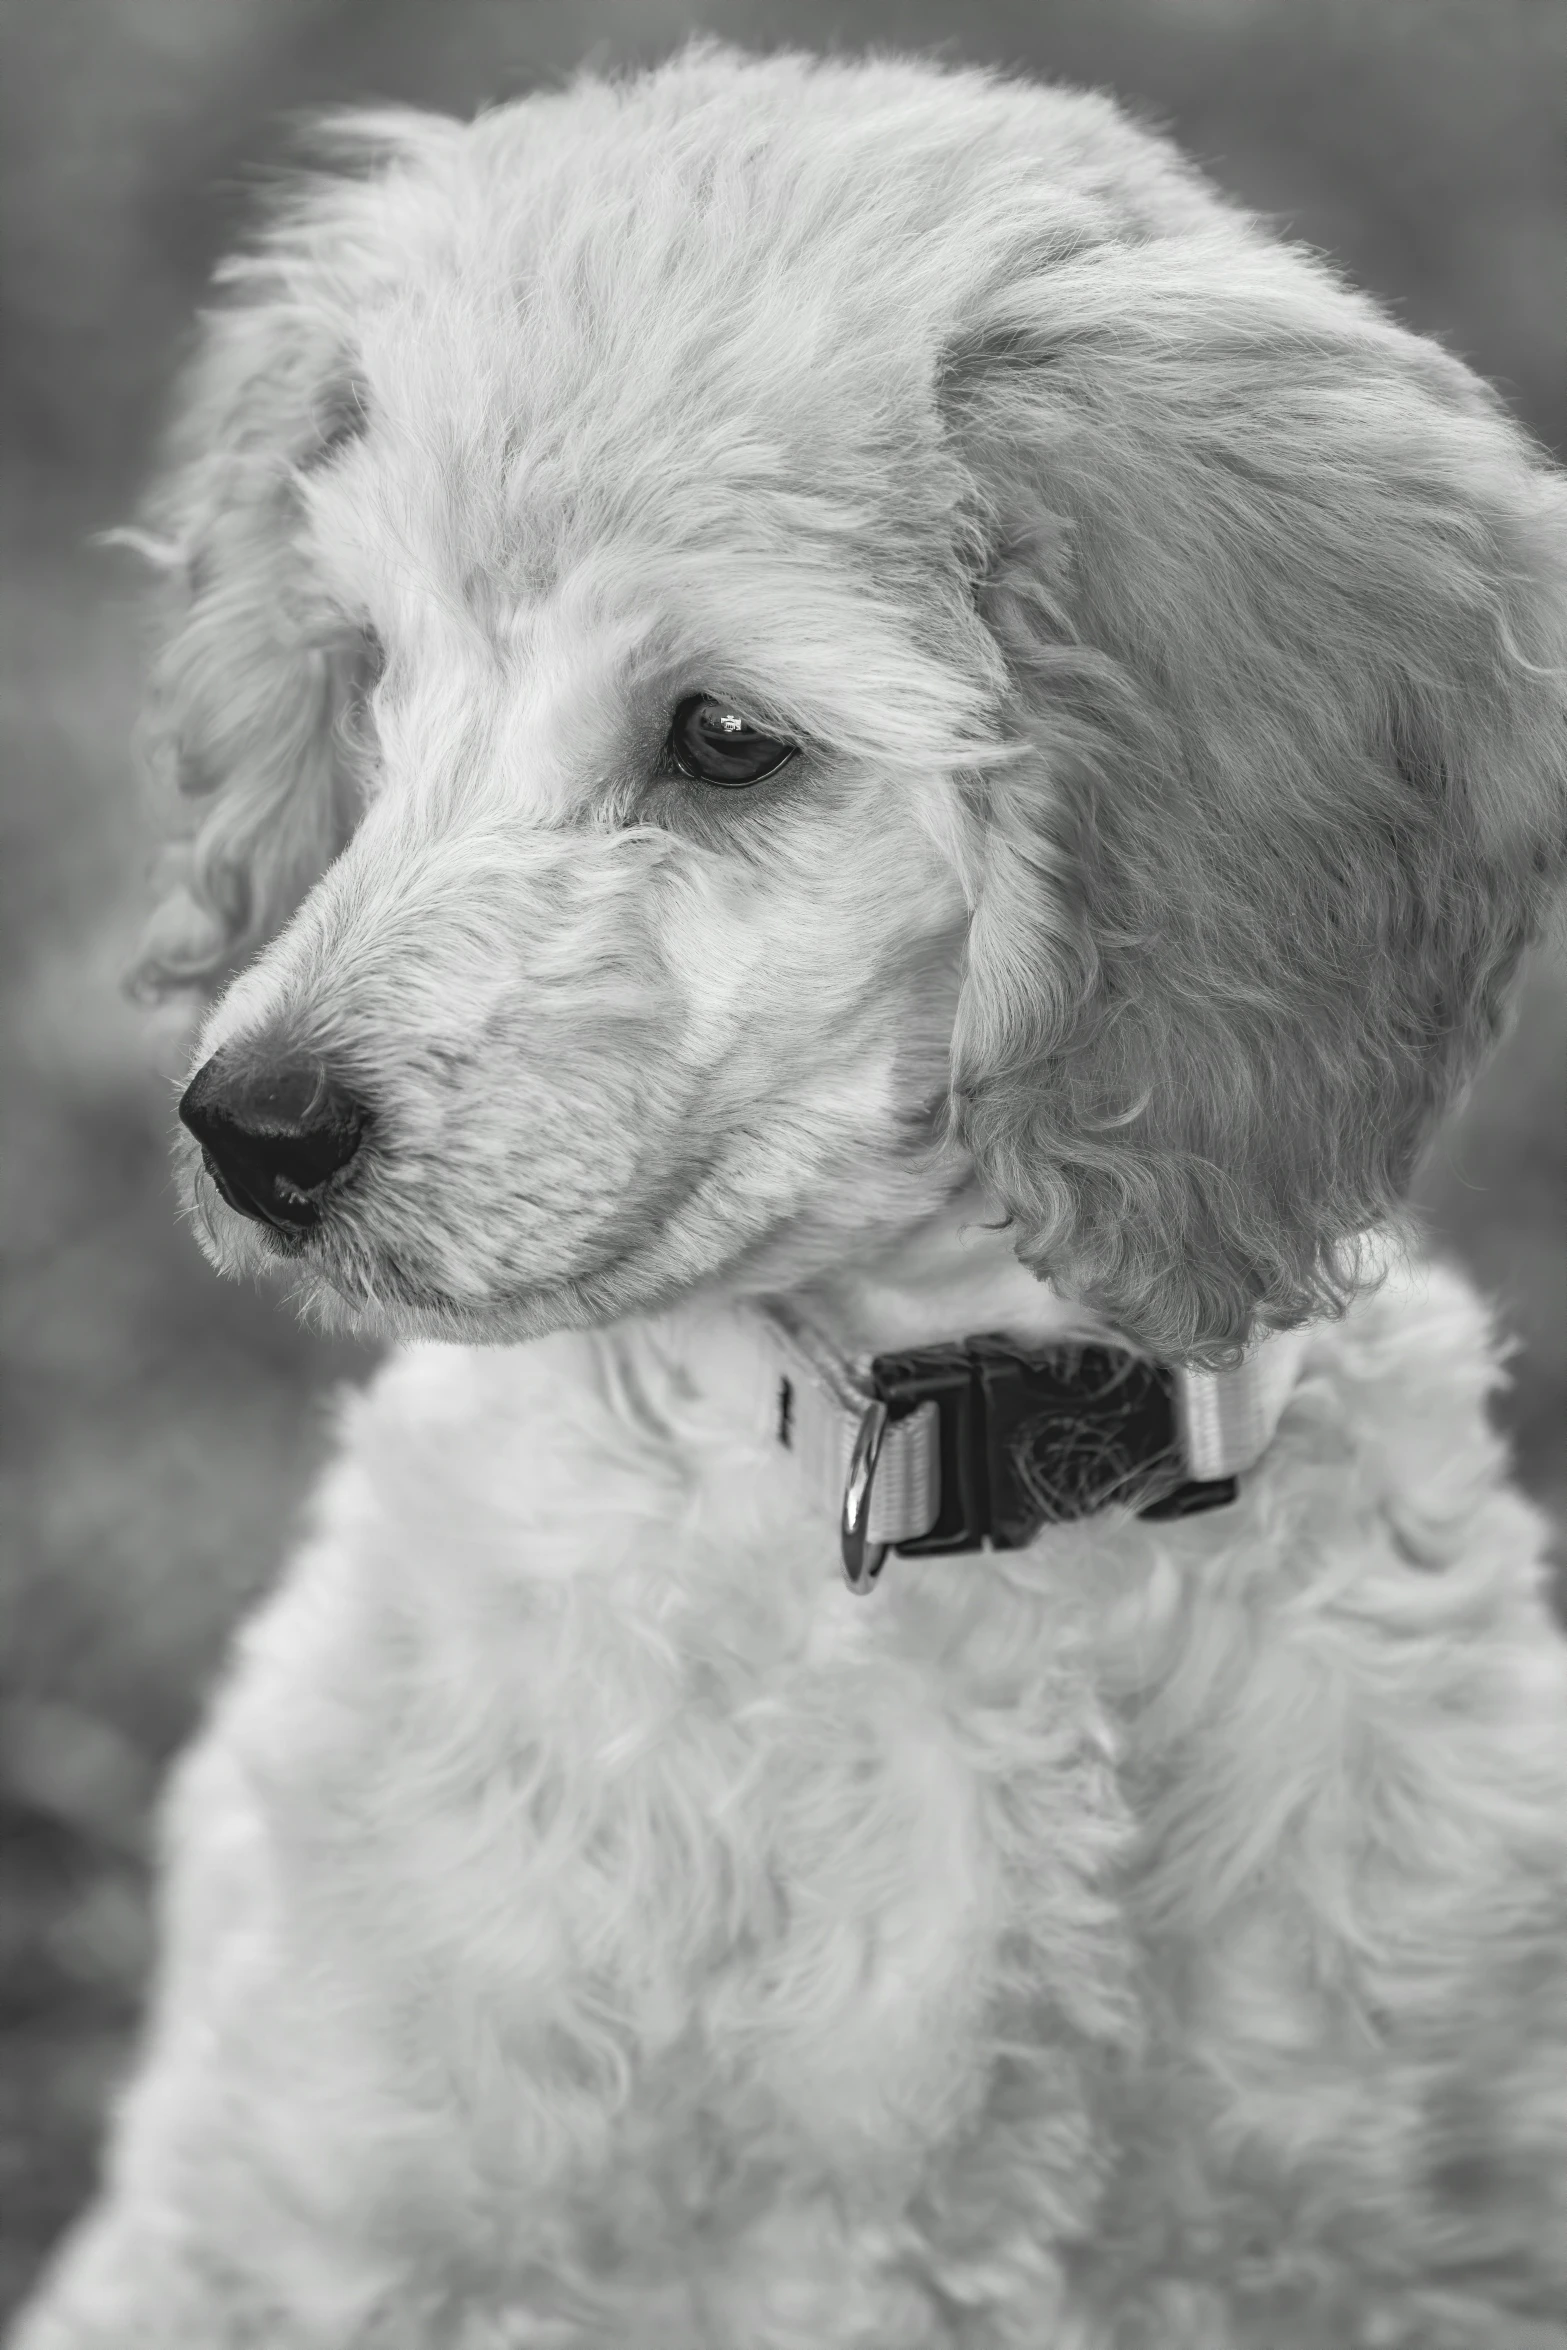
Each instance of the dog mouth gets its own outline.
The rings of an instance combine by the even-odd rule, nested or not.
[[[535,1335],[552,1326],[596,1322],[668,1298],[691,1283],[691,1270],[659,1269],[660,1242],[695,1197],[721,1178],[721,1153],[680,1158],[660,1176],[629,1188],[597,1231],[580,1232],[566,1262],[474,1264],[471,1237],[434,1222],[422,1248],[408,1235],[380,1229],[373,1169],[357,1161],[291,1197],[274,1179],[263,1190],[205,1148],[189,1150],[184,1177],[190,1211],[209,1260],[230,1277],[285,1280],[292,1303],[310,1319],[369,1335],[479,1340]]]

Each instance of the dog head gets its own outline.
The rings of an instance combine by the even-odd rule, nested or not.
[[[158,673],[153,732],[190,815],[146,969],[162,985],[221,980],[187,1102],[187,1171],[216,1260],[236,1271],[281,1264],[318,1305],[407,1330],[501,1338],[631,1310],[713,1277],[780,1287],[913,1222],[977,1172],[1030,1265],[1155,1349],[1199,1361],[1344,1299],[1354,1235],[1394,1213],[1422,1141],[1498,1024],[1508,981],[1567,855],[1567,498],[1469,372],[1233,210],[1105,101],[910,65],[824,66],[698,51],[624,86],[594,81],[463,124],[407,115],[348,126],[359,159],[296,195],[210,319],[157,522],[178,608]]]

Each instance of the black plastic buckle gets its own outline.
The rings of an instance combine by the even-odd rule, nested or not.
[[[1149,1519],[1172,1519],[1223,1506],[1236,1499],[1236,1479],[1190,1480],[1184,1474],[1172,1371],[1116,1348],[1071,1340],[1029,1352],[1001,1335],[990,1335],[874,1358],[871,1385],[894,1424],[928,1401],[938,1405],[940,1502],[937,1520],[927,1533],[893,1545],[907,1556],[1022,1547],[1046,1524],[1074,1521],[1116,1502]]]

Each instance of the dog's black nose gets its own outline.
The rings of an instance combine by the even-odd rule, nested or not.
[[[307,1231],[321,1219],[325,1186],[355,1157],[368,1119],[365,1110],[318,1059],[301,1055],[265,1061],[236,1050],[215,1055],[196,1074],[179,1104],[180,1118],[201,1144],[207,1166],[226,1202],[238,1212],[279,1229]]]

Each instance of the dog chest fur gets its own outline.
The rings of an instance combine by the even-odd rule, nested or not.
[[[1563,1765],[1561,1660],[1529,1638],[1522,1570],[1534,1527],[1500,1486],[1479,1400],[1430,1377],[1431,1338],[1476,1309],[1440,1280],[1420,1300],[1373,1301],[1319,1347],[1269,1463],[1227,1529],[1095,1521],[1009,1559],[898,1562],[869,1606],[837,1585],[830,1527],[787,1503],[792,1465],[764,1453],[687,1368],[687,1336],[668,1322],[497,1353],[415,1349],[356,1405],[310,1541],[262,1619],[180,1788],[164,2060],[133,2132],[155,2142],[171,2079],[220,2069],[225,2103],[168,2149],[182,2202],[236,2201],[326,2338],[356,2274],[367,2303],[443,2306],[473,2276],[551,2307],[570,2289],[613,2335],[616,2308],[724,2311],[733,2340],[829,2339],[847,2298],[931,2341],[947,2296],[968,2294],[998,2343],[1115,2287],[1206,2326],[1237,2274],[1270,2318],[1302,2296],[1320,2311],[1351,2267],[1404,2266],[1442,2199],[1433,2181],[1422,2222],[1408,2175],[1435,2105],[1457,2112],[1474,2065],[1450,2030],[1455,1976],[1481,1986],[1493,1938],[1520,1947],[1519,1863],[1532,1867],[1542,1937],[1562,1915],[1561,1855],[1498,1850],[1498,1826],[1539,1843],[1538,1814],[1489,1761],[1504,1710],[1519,1784]],[[1451,1422],[1449,1491],[1402,1492],[1389,1472],[1401,1431],[1436,1406]],[[1469,2098],[1470,2163],[1518,2165]],[[1424,1556],[1388,1528],[1424,1507]],[[1520,1564],[1515,1589],[1494,1567],[1503,1530]],[[1320,2208],[1309,2240],[1298,2225],[1303,2182]],[[783,2331],[764,2312],[775,2291],[796,2306]]]
[[[654,1432],[656,1356],[630,1401],[635,1338],[563,1338],[506,1358],[429,1350],[396,1366],[355,1419],[312,1543],[250,1640],[210,1758],[193,1765],[185,1824],[205,1782],[257,1811],[289,1891],[259,1930],[304,1938],[289,1953],[237,1955],[241,2030],[296,2051],[296,2069],[269,2094],[290,2142],[306,2097],[326,2195],[363,2173],[364,2116],[340,2079],[345,2001],[362,2010],[352,2034],[380,2104],[400,2110],[378,2186],[436,2232],[517,2228],[517,2195],[589,2202],[602,2239],[653,2150],[660,2208],[626,2215],[645,2257],[687,2204],[708,2226],[738,2198],[844,2196],[870,2213],[897,2208],[927,2163],[971,2131],[990,2084],[983,2056],[1020,1997],[1056,2021],[1041,2055],[1066,2147],[1053,2192],[1070,2205],[1083,2159],[1080,2089],[1063,2097],[1080,2051],[1127,2037],[1126,1937],[1104,1888],[1122,1824],[1107,1742],[1069,1616],[1047,1591],[1015,1598],[1006,1632],[970,1602],[967,1623],[914,1575],[884,1609],[858,1607],[835,1581],[828,1526],[778,1540],[793,1467],[747,1448],[700,1397],[676,1397],[701,1442]],[[423,2101],[442,2109],[432,2179],[405,2120]],[[258,1962],[290,2009],[255,2031]],[[593,1495],[597,1539],[585,1556],[578,1500]]]

